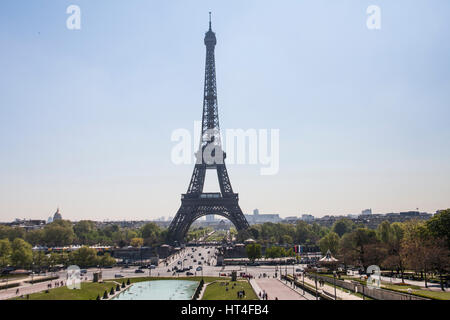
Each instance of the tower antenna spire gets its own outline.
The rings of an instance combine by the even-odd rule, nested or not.
[[[211,12],[209,12],[209,30],[212,30],[211,25]]]

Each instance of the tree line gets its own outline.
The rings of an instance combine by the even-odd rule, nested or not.
[[[0,239],[8,238],[10,242],[19,237],[33,246],[39,246],[56,247],[72,245],[98,245],[122,247],[131,245],[138,246],[144,245],[149,246],[161,244],[164,242],[167,231],[154,223],[148,223],[139,229],[122,228],[117,224],[98,227],[94,221],[84,220],[74,223],[68,220],[58,220],[46,225],[41,229],[31,230],[27,231],[20,227],[13,227],[0,225]]]
[[[101,266],[112,266],[116,261],[111,257],[109,253],[99,254],[96,249],[87,247],[93,245],[98,245],[122,247],[130,245],[136,247],[160,245],[164,243],[166,232],[154,223],[148,223],[138,229],[121,228],[117,225],[109,225],[100,229],[93,221],[86,220],[73,223],[67,220],[58,220],[46,225],[43,229],[25,231],[23,228],[0,225],[0,268],[3,269],[9,266],[20,268],[38,270],[43,269],[47,270],[59,265],[67,266],[73,264],[83,267]],[[42,250],[32,250],[32,246],[61,247],[70,245],[82,245],[80,249],[68,252],[53,252],[47,253]]]
[[[384,221],[374,230],[356,224],[349,219],[344,218],[337,221],[329,228],[321,226],[315,223],[310,224],[300,221],[294,225],[278,223],[267,223],[252,226],[247,230],[238,232],[238,240],[243,241],[249,238],[255,239],[259,244],[247,246],[247,252],[253,259],[261,256],[260,251],[257,247],[261,244],[267,246],[266,257],[275,257],[290,256],[276,245],[296,244],[305,245],[318,245],[323,255],[329,250],[345,266],[352,266],[366,269],[371,265],[377,265],[386,270],[390,270],[400,275],[403,279],[405,270],[412,270],[419,274],[427,286],[427,275],[437,274],[442,281],[444,275],[448,273],[450,268],[450,208],[440,212],[427,221],[413,220],[391,223]]]

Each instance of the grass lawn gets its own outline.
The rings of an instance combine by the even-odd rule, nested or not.
[[[258,300],[258,298],[253,290],[251,286],[246,280],[233,282],[231,281],[218,281],[211,284],[207,286],[203,296],[202,300],[238,300],[237,296],[237,292],[244,289],[246,297],[241,300]],[[232,284],[236,284],[233,290],[232,288]],[[228,287],[224,284],[228,282]],[[225,290],[228,288],[228,291]]]
[[[433,299],[442,300],[450,300],[450,292],[446,291],[447,292],[442,291],[438,291],[422,290],[413,290],[412,293],[418,295],[429,298]]]
[[[448,291],[434,291],[423,289],[421,287],[413,285],[383,285],[384,288],[405,293],[408,293],[407,289],[409,288],[413,289],[412,294],[432,299],[443,300],[450,300],[450,292]]]
[[[389,289],[396,290],[402,290],[406,291],[409,288],[419,290],[422,288],[419,286],[408,284],[401,285],[395,284],[393,284],[382,282],[382,287]]]
[[[101,298],[105,290],[110,291],[111,287],[115,287],[117,284],[110,282],[98,283],[86,282],[82,282],[80,290],[73,289],[69,289],[66,287],[62,287],[56,288],[49,290],[49,293],[42,292],[31,294],[30,293],[29,300],[95,300],[98,294]],[[24,299],[16,298],[16,300],[26,300],[26,296]]]

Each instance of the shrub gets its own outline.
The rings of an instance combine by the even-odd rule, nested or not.
[[[3,285],[0,285],[0,290],[5,289],[16,287],[20,285],[21,284],[17,282],[15,283],[10,283],[6,285],[7,284]]]
[[[125,288],[125,282],[123,280],[122,283],[121,287],[124,288]]]
[[[113,286],[110,291],[110,295],[114,295],[115,291]]]
[[[120,285],[118,284],[117,283],[115,291],[120,291]]]
[[[36,283],[43,282],[51,280],[59,279],[59,276],[48,276],[50,277],[46,277],[38,279],[33,279],[33,281],[29,280],[30,281],[26,281],[24,282],[34,284]]]
[[[128,277],[127,281],[127,285],[130,285],[130,279]]]
[[[108,294],[106,290],[105,290],[103,295],[103,299],[108,299]]]

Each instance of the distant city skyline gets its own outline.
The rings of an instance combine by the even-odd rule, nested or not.
[[[435,214],[437,212],[429,212],[423,211],[418,208],[411,210],[405,210],[394,212],[395,211],[383,212],[371,212],[369,213],[365,210],[372,210],[370,209],[364,209],[359,212],[332,214],[314,215],[306,213],[294,214],[291,215],[287,214],[282,214],[275,212],[259,212],[259,209],[255,208],[249,212],[243,212],[247,216],[252,216],[256,215],[265,216],[278,216],[283,219],[295,218],[299,220],[310,220],[310,217],[317,218],[319,219],[328,216],[338,216],[351,217],[372,215],[396,213],[415,212],[423,212],[431,214]],[[60,219],[65,219],[73,221],[87,220],[98,221],[170,221],[175,216],[162,216],[150,218],[135,218],[131,217],[98,219],[94,217],[87,219],[81,219],[66,217],[64,211],[63,213],[59,207],[55,211],[47,216],[49,217],[32,217],[28,216],[24,217],[16,217],[10,220],[0,220],[0,222],[11,222],[15,220],[43,220],[49,223],[55,220],[55,215]],[[225,219],[224,217],[216,215],[209,215],[198,219],[199,220],[214,221]]]
[[[450,45],[447,34],[450,29],[450,2],[379,1],[382,22],[380,30],[368,30],[366,9],[373,1],[344,1],[334,2],[285,0],[282,6],[272,1],[196,1],[144,2],[76,1],[81,9],[81,30],[68,30],[66,9],[73,1],[9,2],[0,3],[0,66],[3,72],[0,81],[0,222],[19,218],[47,220],[59,206],[64,220],[150,220],[163,216],[174,217],[192,172],[192,165],[175,165],[171,160],[171,133],[178,128],[189,128],[201,117],[205,51],[203,38],[208,26],[208,12],[212,10],[214,27],[217,37],[216,58],[219,112],[222,132],[228,128],[280,129],[280,172],[271,176],[260,176],[260,166],[231,164],[226,166],[243,212],[248,215],[257,207],[261,213],[278,214],[282,217],[310,214],[315,216],[356,214],[370,207],[374,214],[415,210],[432,213],[450,207],[450,107]]]

